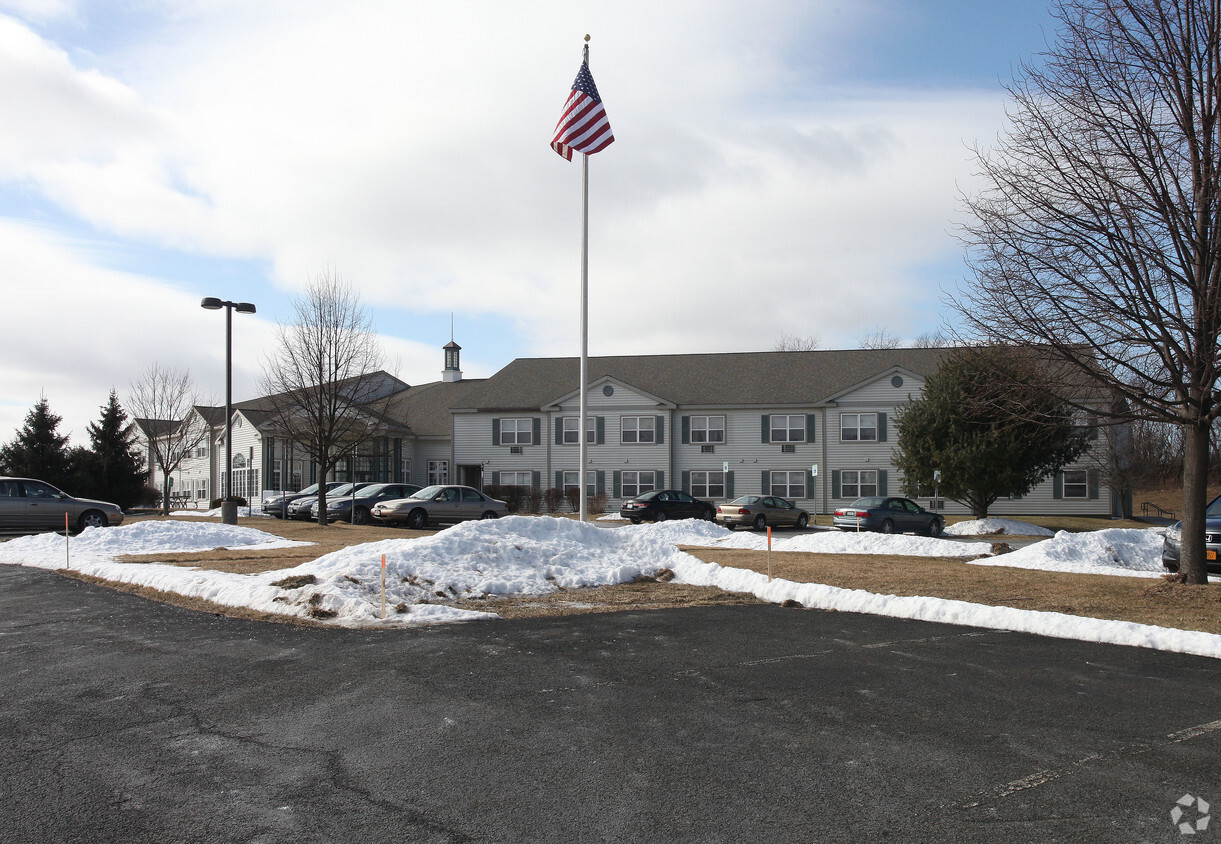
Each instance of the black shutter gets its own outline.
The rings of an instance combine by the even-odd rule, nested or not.
[[[770,495],[770,471],[764,470],[761,474],[761,494],[765,496]]]
[[[680,418],[681,424],[681,444],[690,444],[690,416],[683,416]]]
[[[1088,495],[1089,499],[1096,500],[1099,498],[1099,471],[1096,469],[1090,469],[1087,473]]]
[[[690,471],[685,470],[681,472],[681,488],[683,492],[689,493],[691,492],[690,481]]]
[[[816,440],[816,414],[806,414],[807,442],[812,443]]]
[[[541,418],[535,417],[532,422],[532,434],[531,445],[537,445],[541,444],[541,425],[542,421]]]
[[[596,417],[596,440],[595,444],[600,445],[604,444],[605,438],[605,417],[598,416],[600,417]]]
[[[558,469],[555,473],[555,488],[560,489],[564,489],[563,476],[563,472]]]
[[[1061,499],[1063,496],[1063,477],[1061,472],[1058,471],[1053,474],[1053,499]]]
[[[840,488],[840,470],[832,470],[831,475],[832,479],[831,484],[831,499],[839,499],[841,495]]]
[[[541,472],[537,471],[532,471],[532,488],[537,490],[541,489]]]
[[[657,416],[655,424],[655,441],[659,444],[663,444],[665,440],[664,438],[665,418],[664,416]]]
[[[500,445],[500,418],[492,418],[492,445]]]
[[[613,470],[613,488],[612,496],[617,499],[621,497],[621,470]]]
[[[563,445],[563,418],[557,417],[555,420],[555,424],[554,445]]]
[[[656,472],[656,489],[665,489],[665,472],[660,470]]]
[[[878,423],[878,442],[887,442],[887,421],[885,413],[877,413]]]
[[[734,471],[730,470],[726,475],[725,482],[726,499],[731,500],[735,497],[734,488]]]
[[[878,470],[878,491],[880,496],[888,496],[888,491],[887,479],[888,474],[887,470]]]
[[[761,440],[762,443],[770,443],[770,415],[765,414],[761,416],[761,429],[762,427]]]
[[[492,486],[499,486],[500,482],[500,472],[496,471],[491,472]]]
[[[595,494],[605,494],[606,490],[605,477],[605,471],[601,470],[597,470],[595,474]]]

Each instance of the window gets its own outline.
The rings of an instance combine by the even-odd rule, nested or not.
[[[499,420],[500,428],[500,445],[528,445],[533,444],[533,418],[507,418]]]
[[[1064,498],[1088,498],[1088,472],[1084,470],[1065,470],[1062,477]]]
[[[841,427],[841,441],[878,441],[878,413],[845,413],[840,415]]]
[[[622,420],[621,442],[626,443],[651,443],[655,441],[655,418],[651,416],[624,416]]]
[[[841,497],[851,499],[874,496],[878,495],[877,470],[842,470],[841,475]]]
[[[575,489],[578,485],[578,471],[565,471],[563,474],[563,487],[566,493],[570,489]],[[588,470],[586,473],[586,496],[592,496],[596,494],[596,470]]]
[[[578,435],[579,417],[564,417],[562,421],[563,428],[562,433],[562,444],[579,444]],[[592,416],[587,416],[586,443],[596,443],[596,418]]]
[[[448,465],[448,460],[429,460],[427,466],[427,485],[447,484],[449,482]]]
[[[697,498],[712,498],[717,499],[725,497],[725,484],[724,471],[691,471],[690,476],[691,494]]]
[[[625,498],[632,498],[656,488],[655,483],[655,471],[623,471],[621,475],[621,495]]]
[[[804,499],[806,495],[806,476],[804,471],[772,471],[770,475],[770,495],[791,499]]]
[[[779,415],[773,414],[770,418],[770,442],[787,443],[806,442],[806,418],[804,414],[792,415]]]
[[[401,458],[400,471],[401,469],[401,478],[404,483],[412,483],[412,460],[409,458]]]
[[[690,421],[690,443],[725,443],[725,416],[691,416]]]
[[[208,453],[207,445],[196,447],[195,452],[195,458],[202,458],[207,457]]]
[[[529,471],[510,471],[499,473],[500,486],[522,487],[527,489],[532,488],[532,473]]]

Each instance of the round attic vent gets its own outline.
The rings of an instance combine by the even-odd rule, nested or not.
[[[891,380],[891,385],[895,388],[899,388],[903,386],[904,382],[903,378],[899,375],[894,375]]]
[[[614,387],[610,385],[605,385],[602,391],[604,396],[611,397],[614,393]]]

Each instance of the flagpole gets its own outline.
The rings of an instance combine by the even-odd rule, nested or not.
[[[578,486],[580,493],[580,510],[579,517],[582,522],[587,521],[587,493],[586,476],[587,454],[587,418],[588,342],[588,246],[589,212],[588,198],[589,154],[582,152],[582,239],[580,307],[581,329],[580,384],[579,411],[580,418],[578,432],[579,451]],[[590,37],[587,33],[583,50],[583,61],[588,63]]]

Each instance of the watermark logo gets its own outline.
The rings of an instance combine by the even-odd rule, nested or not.
[[[1210,821],[1210,806],[1202,797],[1194,797],[1190,794],[1184,794],[1176,803],[1170,812],[1170,818],[1177,827],[1182,835],[1194,835],[1207,829]]]

